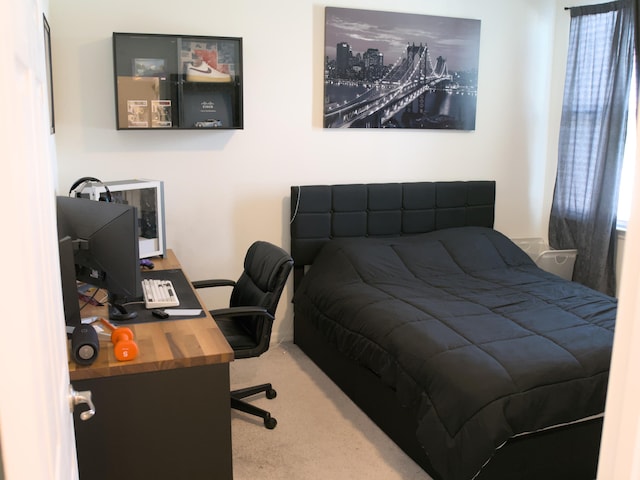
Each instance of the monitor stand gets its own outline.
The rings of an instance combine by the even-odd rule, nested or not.
[[[131,320],[137,317],[137,312],[129,311],[126,308],[121,302],[120,304],[118,297],[110,294],[109,297],[109,319],[115,321],[126,321]]]

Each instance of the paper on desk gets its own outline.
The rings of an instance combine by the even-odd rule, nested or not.
[[[196,316],[201,314],[203,310],[199,309],[165,309],[164,312],[171,316]]]

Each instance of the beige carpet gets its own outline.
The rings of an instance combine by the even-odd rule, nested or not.
[[[407,456],[318,369],[312,361],[305,356],[297,346],[290,342],[272,346],[270,350],[259,358],[238,360],[231,363],[231,388],[239,388],[271,381],[278,394],[274,400],[267,400],[263,394],[250,401],[256,405],[269,410],[279,423],[273,431],[263,428],[262,420],[240,412],[232,411],[234,480],[361,480],[430,480],[429,476]]]

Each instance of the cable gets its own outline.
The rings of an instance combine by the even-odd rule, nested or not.
[[[300,203],[301,191],[302,187],[300,186],[298,186],[294,187],[298,189],[298,194],[297,196],[295,208],[291,215],[290,224],[291,225],[295,219],[297,215]]]

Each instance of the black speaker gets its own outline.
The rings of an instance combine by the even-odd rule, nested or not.
[[[71,337],[71,350],[72,356],[75,362],[80,365],[91,365],[96,359],[99,352],[99,344],[98,335],[95,329],[89,325],[80,325],[75,328]]]

